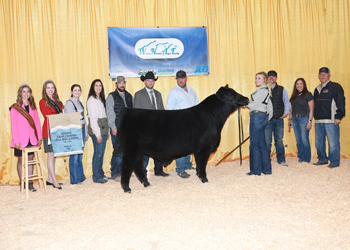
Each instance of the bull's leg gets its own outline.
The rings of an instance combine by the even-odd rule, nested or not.
[[[133,171],[133,164],[128,161],[126,154],[124,154],[123,157],[121,169],[121,185],[124,191],[130,193],[131,191],[130,187],[129,186],[131,175]]]
[[[144,186],[145,187],[149,186],[151,184],[148,181],[147,176],[145,174],[143,167],[143,158],[144,156],[143,153],[137,161],[135,165],[134,170],[135,174],[139,180]]]
[[[197,175],[199,178],[203,183],[208,182],[208,180],[206,176],[206,168],[207,162],[209,158],[210,154],[209,150],[207,151],[203,151],[194,154],[196,163],[196,171]]]

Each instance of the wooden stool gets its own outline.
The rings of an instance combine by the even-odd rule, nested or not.
[[[47,193],[46,180],[45,181],[44,170],[44,165],[42,161],[41,155],[39,149],[40,151],[41,146],[30,146],[32,147],[21,148],[22,152],[22,167],[21,188],[21,192],[23,195],[24,183],[25,181],[26,188],[25,186],[26,192],[26,199],[28,198],[29,186],[29,180],[33,181],[34,180],[39,180],[39,186],[41,190],[43,185],[45,192],[46,195]],[[33,175],[28,176],[28,165],[33,165]],[[34,152],[34,156],[32,161],[28,161],[28,154],[32,152]],[[34,166],[37,166],[37,174],[34,174]]]

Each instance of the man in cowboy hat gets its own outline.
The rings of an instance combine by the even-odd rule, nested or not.
[[[177,86],[170,91],[168,95],[166,109],[169,110],[173,110],[184,109],[189,108],[198,104],[199,103],[198,98],[196,92],[192,88],[187,85],[187,76],[185,71],[179,70],[176,74]],[[187,178],[191,176],[184,170],[192,169],[192,164],[190,160],[191,155],[187,155],[187,156],[176,159],[176,171],[179,176],[183,178]]]
[[[133,108],[133,98],[131,94],[125,90],[126,86],[126,82],[124,76],[118,76],[115,84],[116,90],[109,94],[106,100],[106,110],[108,122],[108,125],[111,131],[111,140],[114,149],[116,140],[118,119],[121,110],[125,107]],[[111,165],[111,179],[116,180],[120,180],[121,173],[121,169],[122,155],[117,157],[112,154]]]
[[[150,71],[145,74],[147,75],[143,75],[139,78],[145,83],[145,88],[141,89],[135,93],[134,108],[146,109],[157,110],[164,110],[163,102],[162,98],[161,93],[153,88],[155,83],[158,79],[158,76],[156,79],[153,72]],[[156,176],[161,176],[165,177],[170,175],[163,171],[163,166],[162,162],[158,161],[159,160],[154,159],[154,172]],[[144,165],[144,171],[147,172],[147,167],[149,160],[149,155],[144,155],[143,163]]]

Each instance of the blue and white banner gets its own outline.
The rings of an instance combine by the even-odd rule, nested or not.
[[[80,112],[72,112],[74,113],[69,113],[53,115],[48,115],[49,121],[51,137],[51,140],[55,157],[60,156],[72,155],[77,154],[83,154],[83,149],[82,130],[80,120]]]
[[[126,28],[108,27],[109,54],[109,70],[110,78],[115,78],[120,75],[126,77],[138,77],[145,74],[149,71],[153,71],[156,76],[175,76],[178,70],[182,70],[186,71],[187,75],[209,75],[209,65],[207,35],[206,27],[186,27],[148,28]]]

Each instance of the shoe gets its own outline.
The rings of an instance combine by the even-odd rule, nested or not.
[[[165,171],[161,171],[163,172],[155,173],[156,176],[161,176],[165,177],[169,176],[169,174],[164,172]]]
[[[188,173],[184,171],[184,172],[178,175],[182,178],[189,178],[190,177],[190,173],[189,175]]]
[[[46,185],[49,185],[54,186],[54,184],[47,181],[46,180]],[[58,183],[59,185],[63,185],[63,183]]]
[[[324,165],[328,164],[328,161],[324,162],[322,162],[318,161],[317,163],[313,163],[313,165]]]
[[[262,174],[256,174],[252,172],[248,172],[246,175],[250,176],[255,175],[260,176]]]
[[[285,163],[287,162],[281,162],[280,165],[283,166],[287,167],[289,166]]]
[[[56,187],[53,185],[52,184],[53,188],[55,188],[61,190],[62,190],[62,187],[60,186]]]
[[[111,177],[107,177],[107,179],[117,181],[115,182],[120,182],[121,180],[121,176],[118,176],[113,178]]]
[[[271,175],[273,173],[269,173],[261,172],[265,175]]]
[[[108,182],[108,180],[106,179],[102,179],[98,182],[96,183],[104,184]]]
[[[297,161],[300,163],[303,161],[300,159]]]
[[[36,192],[37,191],[34,187],[32,182],[27,183],[29,184],[29,187],[28,188],[30,192]]]
[[[330,163],[327,167],[332,169],[333,168],[340,167],[338,166],[340,165],[336,166]]]

